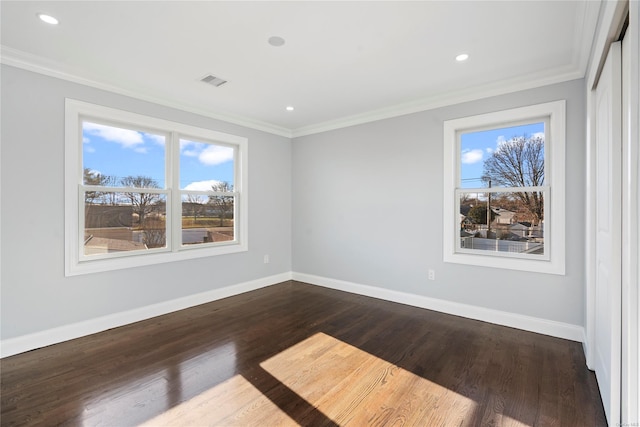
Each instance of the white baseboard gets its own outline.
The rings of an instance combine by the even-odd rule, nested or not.
[[[292,272],[292,279],[297,281],[376,298],[463,317],[551,336],[579,342],[584,342],[586,336],[584,327],[570,324],[501,311],[438,299],[381,288],[301,273]]]
[[[292,279],[311,284],[399,303],[482,321],[584,343],[586,337],[584,327],[469,305],[355,283],[296,272],[287,272],[226,287],[109,315],[0,341],[0,354],[2,358],[121,326],[258,289]]]
[[[112,314],[76,323],[0,341],[0,357],[5,357],[66,341],[117,327],[158,316],[243,293],[286,281],[291,279],[291,272],[275,275],[217,289],[126,311]]]

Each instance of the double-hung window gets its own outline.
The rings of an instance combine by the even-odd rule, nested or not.
[[[247,138],[69,99],[66,103],[65,184],[65,215],[66,275],[74,275],[193,258],[247,251]]]
[[[564,257],[565,245],[564,227],[565,107],[564,100],[446,121],[444,127],[445,186],[444,191],[444,261],[474,265],[559,274],[564,274]]]

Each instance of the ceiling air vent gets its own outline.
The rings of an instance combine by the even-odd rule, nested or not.
[[[200,79],[201,81],[214,86],[219,87],[228,82],[225,80],[210,74]]]

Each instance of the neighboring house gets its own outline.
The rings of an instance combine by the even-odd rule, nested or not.
[[[474,224],[472,220],[468,217],[466,215],[460,214],[460,220],[461,228],[466,228],[464,227],[472,225]]]
[[[514,223],[510,228],[510,232],[513,234],[523,238],[528,236],[530,228],[525,225],[521,223]]]
[[[496,215],[494,222],[496,224],[512,224],[515,222],[514,217],[516,213],[505,209],[499,208],[492,208],[492,210]]]

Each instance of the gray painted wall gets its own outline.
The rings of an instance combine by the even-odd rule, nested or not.
[[[585,117],[584,82],[579,80],[365,124],[291,140],[209,118],[2,65],[1,193],[2,197],[1,340],[142,307],[277,274],[293,271],[579,325],[584,325],[584,231]],[[64,278],[64,101],[67,97],[239,135],[249,138],[250,252]],[[442,125],[444,120],[555,100],[567,99],[567,275],[557,276],[442,263],[442,192],[443,178]],[[436,269],[436,281],[427,281],[427,269]],[[263,254],[270,254],[270,264],[263,264]]]
[[[1,114],[1,186],[2,199],[1,340],[7,339],[145,306],[290,271],[291,263],[291,140],[285,138],[53,78],[2,65],[1,84],[2,109]],[[249,252],[64,278],[64,101],[65,97],[76,99],[247,137],[249,141]],[[263,264],[263,254],[270,254],[270,264]]]
[[[293,146],[293,270],[298,272],[420,295],[577,325],[584,325],[585,165],[585,115],[584,80],[575,81],[504,95],[294,139]],[[457,118],[560,99],[567,100],[566,228],[567,251],[565,276],[530,273],[444,263],[442,251],[443,149],[443,121]],[[436,281],[427,281],[428,268],[436,269]]]

